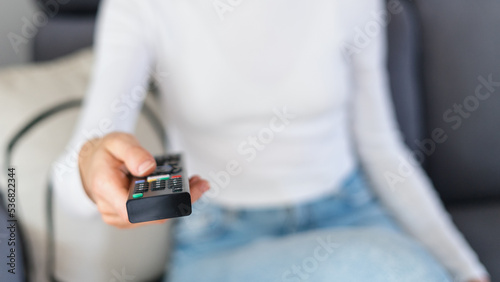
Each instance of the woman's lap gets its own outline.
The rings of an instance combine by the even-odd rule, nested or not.
[[[169,267],[170,281],[178,282],[187,281],[334,281],[450,281],[445,271],[420,245],[405,235],[380,206],[358,173],[345,182],[339,194],[314,202],[286,209],[248,210],[228,211],[215,206],[197,207],[191,216],[179,221],[174,233],[175,243],[172,255],[172,262]]]
[[[171,269],[171,281],[216,281],[220,282],[241,281],[319,281],[393,281],[397,282],[406,281],[450,281],[447,275],[431,256],[413,241],[398,233],[384,228],[370,227],[369,228],[331,229],[324,229],[307,232],[303,232],[281,238],[272,238],[264,239],[234,250],[225,251],[203,259],[187,260],[181,265],[174,263]]]

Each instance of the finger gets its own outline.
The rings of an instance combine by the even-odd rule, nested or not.
[[[198,176],[195,176],[190,179],[190,188],[191,198],[193,203],[197,201],[203,194],[204,193],[210,189],[210,187],[209,182],[203,179]]]
[[[136,176],[144,176],[153,172],[156,167],[156,163],[152,155],[142,147],[135,137],[129,134],[123,133],[111,133],[105,137],[104,142],[105,147],[114,157],[123,162],[130,173]]]
[[[147,222],[137,223],[130,223],[129,221],[125,221],[120,217],[116,215],[103,215],[103,221],[107,224],[114,226],[121,229],[127,229],[145,226],[152,225],[157,225],[166,223],[168,221],[167,219],[151,221]]]
[[[157,220],[145,222],[137,223],[131,223],[129,222],[130,227],[138,227],[152,225],[160,225],[165,223],[169,220],[167,219],[163,219],[161,220]]]
[[[96,184],[93,190],[94,192],[96,202],[101,202],[98,204],[104,207],[109,206],[112,210],[124,220],[128,220],[128,215],[126,209],[126,202],[128,198],[128,188],[130,181],[123,171],[116,167],[106,165],[106,159],[113,157],[111,155],[107,158],[103,158],[102,163],[97,166],[99,169],[95,176]],[[109,211],[108,207],[105,211]]]
[[[199,175],[193,175],[189,180],[189,184],[192,185],[193,185],[197,182],[202,179]]]
[[[202,178],[198,175],[193,175],[189,180],[190,185],[192,184],[190,183],[196,182]]]

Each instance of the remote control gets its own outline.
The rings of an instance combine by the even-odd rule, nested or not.
[[[130,223],[136,223],[191,215],[192,210],[191,205],[191,199],[188,179],[185,173],[181,154],[172,154],[168,155],[155,157],[157,168],[153,173],[145,177],[133,177],[131,185],[129,189],[129,195],[126,205]]]

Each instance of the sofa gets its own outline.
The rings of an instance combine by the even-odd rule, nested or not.
[[[99,215],[83,218],[68,214],[59,206],[60,202],[56,201],[50,204],[48,180],[50,166],[65,149],[78,115],[79,108],[71,107],[42,121],[26,133],[17,143],[12,153],[11,165],[16,168],[18,186],[16,198],[17,202],[17,216],[22,227],[29,261],[29,281],[119,281],[124,277],[133,277],[134,281],[155,281],[162,277],[167,260],[169,224],[159,225],[129,230],[120,230],[103,223]],[[0,70],[0,99],[4,107],[0,113],[0,126],[4,134],[0,138],[0,148],[6,148],[9,141],[19,130],[40,113],[62,103],[71,103],[83,97],[88,83],[94,53],[89,49],[85,49],[68,56],[42,63],[8,68]],[[136,132],[142,145],[155,155],[163,152],[163,145],[147,115],[142,114],[138,122]],[[150,108],[154,108],[155,102],[150,93],[146,102]],[[0,156],[3,160],[6,154],[2,150]],[[50,210],[52,217],[47,216]],[[157,252],[162,248],[165,252]],[[53,229],[49,228],[52,221]]]
[[[431,178],[440,196],[456,225],[463,234],[491,274],[492,281],[500,281],[500,90],[500,34],[495,30],[500,23],[500,2],[492,0],[476,1],[460,1],[448,0],[432,1],[401,1],[405,8],[389,23],[389,52],[388,63],[393,99],[395,103],[397,116],[409,147],[423,158],[422,164]],[[447,140],[436,142],[435,132],[444,132]]]
[[[411,0],[388,0],[388,6],[401,5],[401,9],[388,9],[385,20],[388,30],[388,68],[393,99],[399,124],[407,144],[422,163],[432,180],[449,213],[490,273],[493,281],[500,281],[500,115],[500,87],[494,83],[500,80],[500,36],[495,27],[500,26],[500,2],[493,0],[471,1],[442,0],[438,1]],[[29,134],[16,151],[13,161],[27,188],[18,195],[24,201],[23,222],[27,229],[29,246],[33,255],[36,281],[45,281],[49,271],[56,281],[118,281],[122,275],[131,275],[137,281],[155,280],[161,277],[167,257],[165,252],[156,252],[158,248],[168,248],[168,225],[135,230],[118,231],[102,223],[98,217],[77,221],[57,207],[52,207],[54,212],[55,262],[47,268],[47,224],[44,212],[47,208],[45,200],[48,166],[62,150],[70,135],[78,110],[74,109],[60,115]],[[47,26],[41,27],[34,40],[34,58],[37,66],[15,68],[0,72],[0,81],[18,81],[4,90],[22,93],[8,99],[14,106],[6,113],[2,113],[2,124],[11,134],[34,113],[60,101],[83,96],[92,61],[91,50],[77,51],[90,46],[99,0],[73,0],[63,4],[53,0],[37,0],[38,4],[48,12],[53,11]],[[161,143],[145,137],[144,144],[153,152],[161,152]],[[139,136],[154,134],[143,118],[138,129],[147,131]],[[444,131],[447,139],[443,142],[435,138],[436,130]],[[133,245],[138,236],[149,242]],[[4,121],[10,115],[17,115],[16,121]],[[23,78],[11,79],[22,72]]]

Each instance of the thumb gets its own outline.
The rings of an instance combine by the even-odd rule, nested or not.
[[[116,132],[118,133],[112,133],[106,136],[103,141],[106,149],[117,159],[123,162],[130,173],[135,176],[144,176],[153,172],[156,167],[156,162],[153,156],[141,146],[137,139],[131,134]]]

